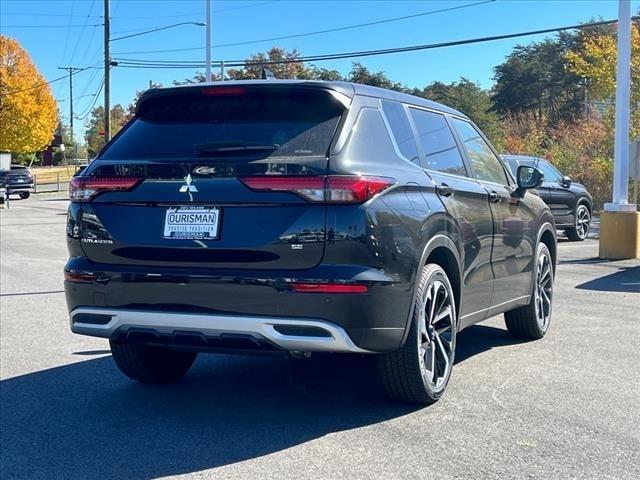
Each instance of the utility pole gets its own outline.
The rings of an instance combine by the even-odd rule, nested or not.
[[[110,56],[110,15],[109,0],[104,0],[104,128],[105,144],[111,139],[110,99],[110,65],[111,61]]]
[[[80,68],[74,67],[68,66],[70,67],[58,67],[58,69],[64,70],[69,73],[69,80],[70,94],[69,98],[70,100],[70,130],[71,140],[73,147],[74,158],[77,159],[77,151],[76,144],[74,136],[74,120],[73,97],[73,73],[83,70]]]
[[[211,63],[211,31],[212,27],[211,22],[211,0],[205,0],[206,4],[206,68],[206,82],[212,82]]]

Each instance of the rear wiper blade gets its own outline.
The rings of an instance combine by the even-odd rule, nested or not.
[[[195,146],[197,154],[221,154],[266,151],[273,151],[279,148],[279,144],[264,145],[256,144],[224,144],[215,143],[211,144],[200,144]]]

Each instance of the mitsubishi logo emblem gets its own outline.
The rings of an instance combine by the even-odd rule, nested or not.
[[[180,193],[194,193],[198,192],[196,186],[192,185],[192,178],[190,174],[186,174],[188,175],[185,178],[185,185],[182,185],[179,190]]]

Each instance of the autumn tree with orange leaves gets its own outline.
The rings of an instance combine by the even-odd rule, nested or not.
[[[57,124],[57,107],[49,86],[44,78],[37,70],[26,51],[22,48],[16,40],[0,35],[0,151],[8,151],[16,153],[33,153],[44,149],[52,140]]]

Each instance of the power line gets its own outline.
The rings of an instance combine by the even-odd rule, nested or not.
[[[80,14],[76,15],[72,14],[57,14],[53,13],[21,12],[1,12],[6,16],[18,16],[41,17],[65,17],[69,18],[72,17],[79,18],[83,18],[86,16]],[[93,16],[93,18],[102,18],[98,15]]]
[[[315,55],[290,59],[258,61],[253,62],[245,60],[224,60],[213,63],[219,65],[222,61],[226,67],[234,67],[256,65],[269,65],[308,62],[333,60],[381,55],[440,48],[501,40],[570,30],[587,28],[617,23],[617,19],[587,23],[507,34],[428,44],[382,49]],[[118,66],[126,68],[200,68],[204,66],[204,62],[178,63],[171,61],[156,61],[125,59],[117,59]],[[635,20],[640,17],[631,17]]]
[[[215,48],[219,48],[254,44],[273,41],[317,35],[377,25],[405,20],[441,13],[472,7],[495,2],[497,0],[484,0],[478,2],[435,10],[428,11],[399,17],[390,18],[358,24],[296,34],[238,42],[216,45]],[[186,48],[161,50],[126,52],[115,53],[114,55],[133,54],[160,53],[179,52],[187,51],[204,50],[206,47],[190,47]]]
[[[66,32],[64,46],[62,55],[58,64],[62,64],[66,58],[66,54],[67,52],[70,33],[71,29],[69,27]],[[73,12],[75,7],[75,0],[72,1],[71,7],[70,16],[67,21],[68,24],[71,24],[71,16],[73,16]],[[56,98],[59,97],[61,87],[62,86],[58,85],[56,91]]]
[[[112,19],[148,19],[171,18],[181,18],[192,17],[196,16],[200,17],[204,16],[202,12],[195,12],[188,14],[162,15],[146,16],[113,16]],[[282,0],[270,0],[266,1],[258,2],[251,4],[217,9],[213,9],[211,13],[219,13],[262,6],[269,4],[274,3],[281,1]]]
[[[85,18],[85,15],[47,13],[27,12],[2,12],[3,16],[17,16],[40,17],[56,17],[79,18]],[[165,15],[141,16],[112,16],[112,18],[117,20],[122,19],[124,20],[129,19],[149,19],[172,18],[184,18],[189,17],[202,16],[202,12],[194,12],[192,13]],[[219,13],[229,11],[251,8],[281,1],[282,0],[269,0],[246,5],[218,9],[214,9],[212,13]],[[103,18],[103,15],[91,15],[90,18]]]
[[[341,31],[389,23],[416,18],[435,14],[447,12],[466,8],[495,2],[497,0],[484,0],[479,2],[440,9],[415,14],[392,18],[352,25],[303,33],[260,39],[249,41],[238,42],[215,45],[216,48],[254,44],[273,41],[310,36]]]
[[[82,24],[64,25],[6,25],[2,25],[3,28],[78,28],[95,27],[99,27],[103,26],[102,22],[97,24],[92,24],[86,25]]]
[[[74,58],[85,31],[84,27],[80,32],[80,33],[76,42],[70,58],[68,63],[73,63]],[[89,10],[84,23],[86,28],[86,26],[89,20],[89,17],[95,5],[96,0],[92,0]],[[86,48],[87,50],[88,48],[88,44]]]
[[[9,95],[20,93],[42,87],[59,81],[67,78],[71,75],[67,74],[67,75],[62,76],[49,81],[39,83],[27,88],[2,93],[0,91],[0,96],[4,96]],[[84,67],[76,72],[81,72],[95,67],[92,66],[88,67]]]
[[[164,30],[169,29],[180,26],[186,25],[207,26],[202,22],[181,22],[176,24],[167,26],[157,27],[149,30],[141,31],[127,35],[113,38],[109,39],[112,42],[146,34]]]
[[[94,96],[93,102],[85,109],[81,115],[76,117],[77,120],[84,120],[92,111],[101,93],[104,86],[104,75],[103,77],[99,87]]]

